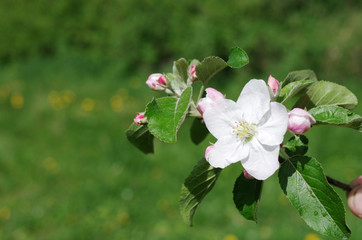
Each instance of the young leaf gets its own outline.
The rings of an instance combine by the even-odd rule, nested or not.
[[[298,211],[303,220],[313,229],[318,232],[327,236],[339,239],[347,239],[350,235],[350,231],[345,222],[345,212],[343,204],[340,198],[327,181],[322,168],[318,161],[313,158],[305,156],[296,156],[286,160],[286,161],[282,164],[278,174],[281,187],[285,194],[292,204]]]
[[[170,73],[167,73],[166,75],[170,85],[173,90],[176,94],[181,95],[182,91],[183,88],[184,90],[187,86],[187,84],[182,80],[180,80],[180,77],[176,79],[174,74]]]
[[[308,70],[302,70],[290,72],[281,84],[282,86],[283,87],[292,82],[301,81],[307,81],[305,80],[314,81],[312,82],[317,81],[317,78],[314,72],[315,71],[310,70],[306,69]]]
[[[191,100],[192,90],[193,88],[189,87],[184,90],[179,98],[170,97],[166,97],[155,99],[147,105],[145,115],[147,118],[149,131],[158,138],[162,141],[169,143],[175,143],[177,140],[177,132],[184,120]]]
[[[285,148],[286,153],[289,157],[306,154],[308,150],[308,141],[307,137],[303,135],[298,135],[300,136],[294,136],[289,139],[285,146],[286,150]]]
[[[200,64],[200,61],[198,59],[195,59],[191,60],[192,61],[188,64],[191,65],[196,65]]]
[[[244,66],[249,63],[249,58],[245,51],[238,47],[237,47],[232,48],[232,49],[227,62],[228,66],[232,68],[240,68]]]
[[[192,142],[197,145],[203,141],[207,136],[209,132],[205,124],[200,121],[203,121],[199,118],[195,118],[193,122],[190,130],[190,134]]]
[[[218,57],[214,56],[212,56],[204,59],[200,64],[196,66],[196,73],[198,78],[204,85],[217,73],[227,67],[227,63],[222,59]]]
[[[305,96],[299,99],[295,106],[309,109],[315,106],[330,105],[340,106],[344,108],[351,109],[355,108],[358,102],[356,96],[349,90],[345,87],[332,82],[324,81],[320,81],[314,83],[308,87]]]
[[[278,100],[282,103],[284,103],[297,94],[302,90],[314,82],[316,81],[314,80],[301,80],[299,81],[291,82],[285,86],[281,89],[280,95]]]
[[[147,125],[145,125],[139,126],[134,123],[132,123],[128,130],[126,132],[127,139],[135,146],[145,154],[149,153],[153,153],[154,151],[153,139],[154,139],[153,135],[151,135],[148,129]]]
[[[347,127],[358,130],[358,131],[362,132],[362,117],[359,115],[354,113],[349,110],[336,106],[331,105],[327,106],[321,106],[310,109],[309,112],[315,119],[318,122],[314,125],[322,124],[320,125],[325,124],[344,127]]]
[[[210,192],[214,185],[222,169],[213,167],[203,158],[197,163],[190,174],[186,179],[183,185],[182,185],[179,204],[180,204],[180,212],[184,221],[190,226],[192,226],[192,220],[196,209],[208,192]]]
[[[245,178],[244,174],[241,174],[237,179],[234,186],[233,193],[233,199],[235,204],[241,215],[243,215],[246,219],[251,220],[257,222],[257,216],[256,216],[258,204],[260,199],[263,181],[255,179],[249,179]]]
[[[180,59],[174,62],[173,67],[173,73],[177,81],[181,81],[186,83],[188,78],[188,65],[187,61],[183,58]]]

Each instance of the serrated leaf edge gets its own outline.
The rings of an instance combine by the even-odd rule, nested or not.
[[[341,202],[343,207],[343,211],[344,219],[345,221],[345,212],[346,212],[342,201],[338,194],[336,192],[329,184],[326,178],[324,177],[324,179],[327,184],[327,185],[331,191],[335,193],[335,194]],[[328,211],[320,201],[319,199],[312,190],[313,188],[308,184],[307,184],[309,189],[310,189],[314,196],[318,201],[323,207],[323,209],[327,212],[330,219],[334,220],[330,215],[329,211]],[[296,173],[307,183],[305,179],[302,174],[298,171],[296,167],[290,159],[289,158],[285,160],[288,161],[295,170]],[[318,163],[318,165],[322,172],[324,176],[325,176],[324,171],[320,163]],[[309,225],[306,221],[306,224],[316,231],[319,232],[319,231],[315,229],[313,225]],[[287,195],[286,195],[288,199],[293,206],[294,208],[294,204],[291,201]],[[350,231],[348,236],[345,236],[348,238],[342,238],[344,239],[348,239],[350,235]],[[334,226],[335,225],[340,229],[340,227],[335,222]],[[346,223],[345,222],[348,231],[349,229]],[[344,235],[343,231],[341,230],[340,230],[342,234]],[[323,234],[323,235],[330,236],[330,235]],[[305,218],[301,216],[303,219]],[[297,211],[299,212],[298,208]],[[312,157],[311,159],[313,159]],[[318,178],[317,180],[319,180]]]

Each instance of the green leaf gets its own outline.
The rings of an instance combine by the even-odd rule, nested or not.
[[[325,106],[321,106],[310,109],[309,112],[315,119],[318,122],[314,125],[321,125],[325,124],[344,127],[347,127],[358,130],[358,131],[362,132],[362,117],[359,115],[354,113],[347,109],[342,108],[337,106],[329,105]]]
[[[358,103],[356,96],[349,90],[345,87],[332,82],[324,81],[320,81],[314,83],[308,87],[306,93],[304,97],[300,98],[296,104],[297,107],[310,109],[315,106],[330,105],[340,106],[344,108],[351,109],[355,108]]]
[[[218,57],[214,56],[212,56],[204,59],[200,64],[196,66],[196,73],[198,78],[204,85],[217,73],[222,70],[227,66],[226,62],[222,59]]]
[[[308,140],[306,136],[302,135],[294,136],[292,136],[288,141],[285,146],[286,149],[285,150],[287,154],[289,157],[299,155],[303,155],[307,153],[308,149]]]
[[[282,102],[280,103],[284,103],[286,102],[291,98],[296,95],[302,90],[314,82],[316,81],[314,80],[301,80],[299,81],[291,82],[281,89],[280,95],[278,101]]]
[[[192,89],[193,88],[189,87],[184,90],[179,98],[170,97],[166,97],[155,99],[147,105],[145,115],[147,118],[149,131],[158,138],[162,141],[169,143],[175,143],[177,140],[177,132],[184,120],[191,100],[192,94]]]
[[[306,69],[308,70],[302,70],[290,72],[281,84],[282,88],[283,87],[292,82],[303,81],[309,80],[310,81],[317,81],[317,78],[314,72],[315,71],[310,70]]]
[[[244,66],[249,63],[249,58],[246,52],[240,48],[238,47],[234,47],[233,49],[232,47],[231,53],[227,62],[228,66],[232,68],[240,68]]]
[[[192,59],[189,64],[190,65],[196,65],[200,64],[200,61],[197,59]]]
[[[209,132],[205,125],[200,118],[195,118],[193,122],[190,130],[190,134],[192,142],[197,145],[203,141],[207,136]]]
[[[296,156],[286,160],[286,161],[282,164],[278,174],[281,187],[289,200],[298,211],[303,220],[313,229],[318,232],[327,236],[339,239],[347,239],[350,235],[350,231],[345,222],[345,212],[343,204],[340,198],[327,181],[322,168],[318,161],[313,158],[305,156]]]
[[[193,216],[198,206],[206,195],[213,187],[222,169],[213,167],[203,158],[197,163],[190,174],[186,179],[183,185],[182,185],[179,204],[180,204],[180,212],[184,221],[190,226],[192,226],[192,222]]]
[[[183,58],[180,59],[174,62],[173,67],[173,72],[174,76],[177,81],[181,81],[186,83],[188,78],[188,65],[187,61]]]
[[[128,130],[126,132],[127,139],[135,146],[145,154],[149,153],[153,153],[154,151],[153,139],[154,139],[153,135],[151,135],[148,129],[147,125],[145,125],[139,126],[134,123],[132,123]]]
[[[243,215],[246,219],[251,220],[257,222],[257,216],[256,216],[258,204],[260,199],[262,189],[263,181],[255,179],[249,179],[245,178],[243,172],[237,179],[234,186],[233,193],[233,199],[235,204],[241,215]]]

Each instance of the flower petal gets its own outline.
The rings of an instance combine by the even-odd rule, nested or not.
[[[204,123],[205,121],[206,126],[212,135],[218,139],[224,138],[232,135],[232,131],[233,131],[232,127],[234,126],[234,122],[242,119],[242,114],[241,110],[238,105],[234,101],[227,99],[220,99],[213,102],[205,111],[203,115]]]
[[[279,145],[275,146],[270,146],[262,145],[255,137],[250,143],[250,150],[248,158],[241,161],[244,168],[250,175],[259,180],[264,180],[271,176],[279,167],[278,154],[279,156]]]
[[[266,145],[273,146],[281,144],[288,127],[288,114],[286,108],[282,104],[275,102],[270,103],[271,108],[269,114],[265,114],[261,122],[263,124],[260,126],[258,126],[257,133],[257,138],[261,143]]]
[[[250,123],[258,124],[264,115],[270,108],[270,96],[268,88],[266,84],[263,80],[252,79],[246,84],[241,93],[237,101],[237,103],[241,106],[242,110],[245,114],[244,115],[246,121]]]
[[[215,143],[214,148],[210,151],[208,160],[210,164],[214,167],[219,168],[224,168],[229,165],[236,162],[240,161],[248,157],[250,148],[249,145],[245,144],[244,145],[242,141],[236,141],[236,140],[232,138],[227,138],[229,139],[225,139],[219,140]]]

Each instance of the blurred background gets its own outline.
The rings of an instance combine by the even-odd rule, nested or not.
[[[235,208],[232,199],[233,183],[242,170],[241,165],[236,164],[224,170],[213,190],[199,207],[192,228],[184,224],[178,212],[178,197],[181,185],[195,163],[202,157],[210,137],[197,147],[192,144],[189,137],[190,120],[180,130],[178,144],[165,144],[155,141],[155,155],[145,155],[128,143],[124,134],[137,112],[142,111],[153,96],[162,96],[148,89],[144,82],[150,73],[171,71],[173,61],[181,57],[202,59],[211,55],[227,58],[232,47],[239,46],[248,53],[251,62],[245,68],[233,70],[227,69],[217,75],[209,84],[225,93],[228,98],[236,99],[245,83],[252,78],[266,79],[270,74],[282,81],[290,70],[313,69],[320,80],[327,80],[346,85],[361,101],[362,57],[362,2],[357,0],[291,1],[273,0],[223,1],[215,0],[197,1],[189,0],[175,1],[157,0],[64,0],[60,1],[38,0],[1,0],[0,8],[0,239],[158,239],[220,239],[225,240],[258,239],[300,239],[315,240],[327,238],[312,231],[300,218],[281,191],[276,174],[265,182],[258,213],[258,224],[243,219]],[[347,183],[362,173],[362,161],[361,135],[358,131],[329,127],[315,127],[307,135],[310,139],[309,155],[314,156],[321,162],[327,175]],[[346,219],[352,231],[352,239],[359,239],[362,234],[361,221],[346,210]],[[345,204],[346,200],[344,191],[336,189]],[[362,115],[362,106],[354,110]]]

